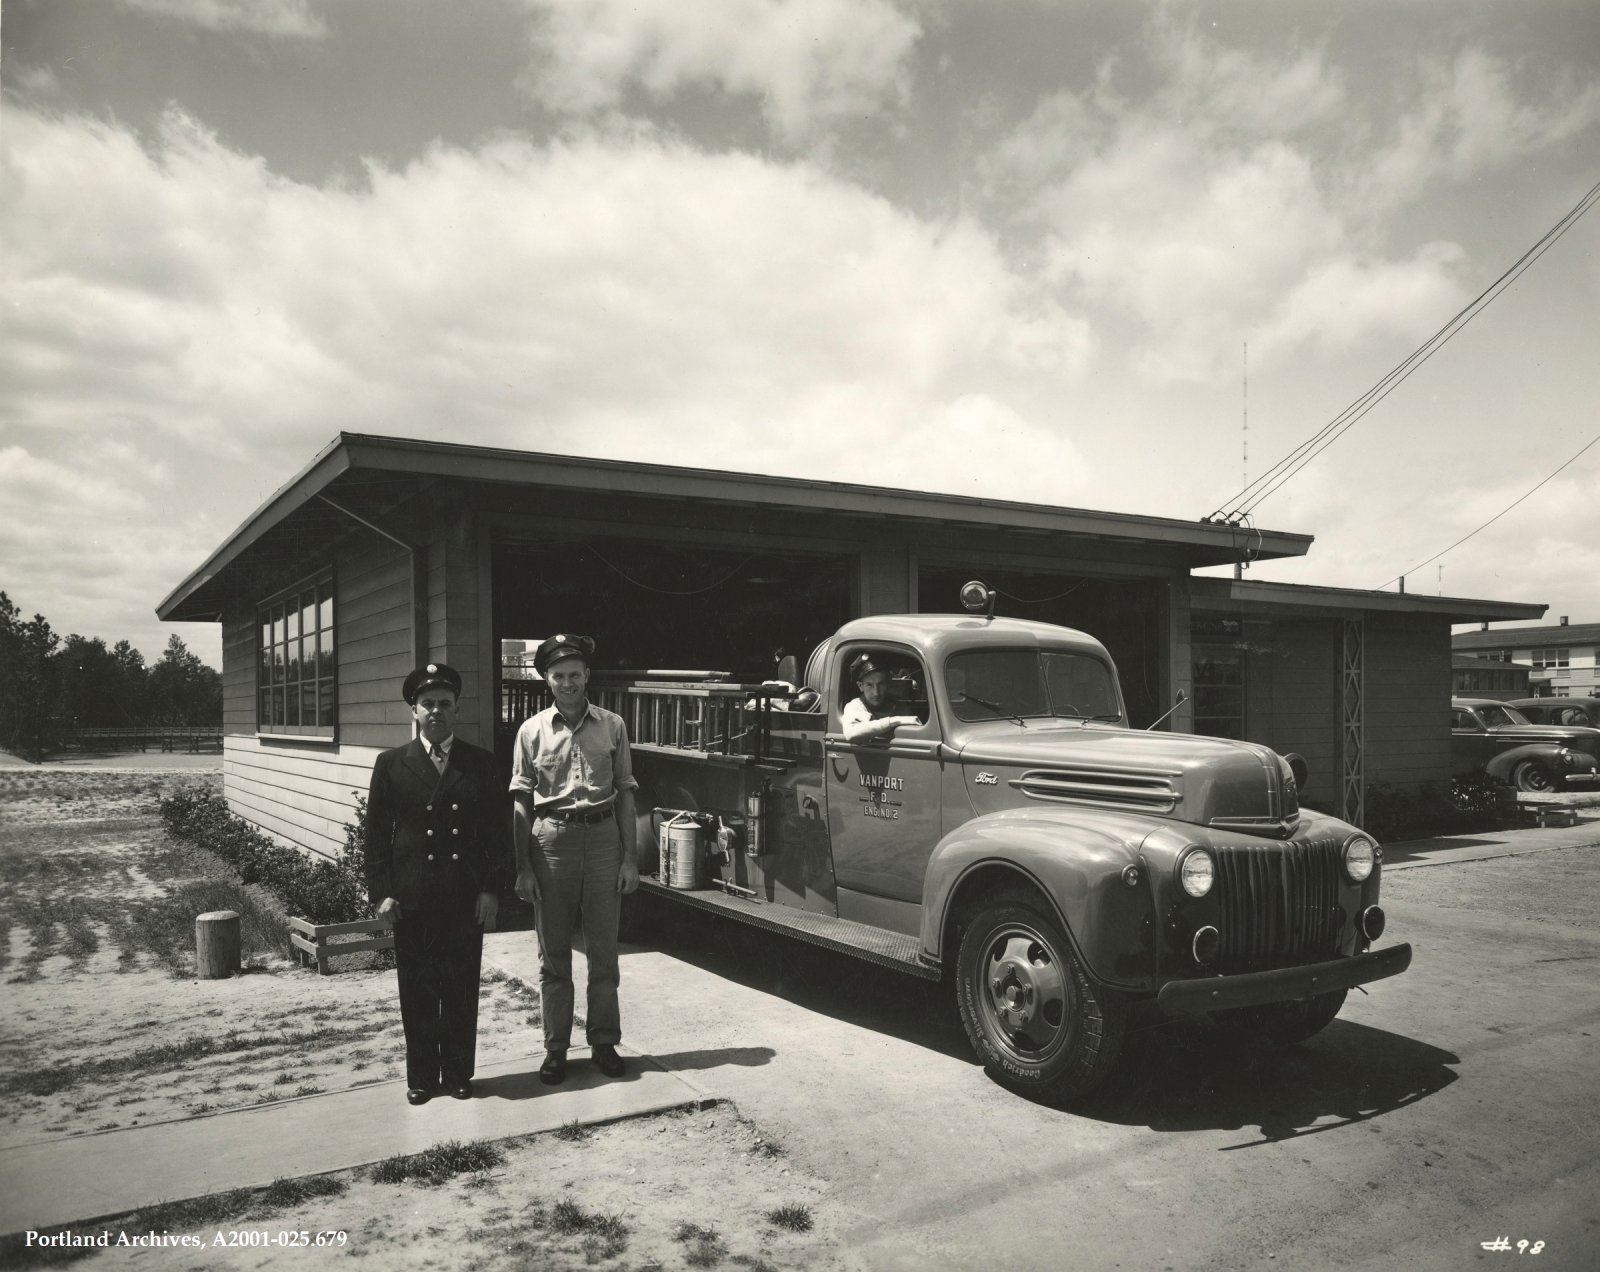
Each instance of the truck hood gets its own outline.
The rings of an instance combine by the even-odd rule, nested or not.
[[[1291,836],[1299,822],[1298,792],[1287,764],[1266,746],[1222,739],[1090,725],[1031,725],[1024,729],[999,720],[965,737],[959,751],[965,785],[977,814],[1016,806],[1016,793],[1045,804],[1088,806],[1136,811],[1190,823],[1276,837]]]

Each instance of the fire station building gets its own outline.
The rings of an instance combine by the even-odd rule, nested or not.
[[[753,682],[773,677],[784,655],[798,661],[845,620],[875,613],[957,611],[960,584],[980,577],[999,593],[997,612],[1080,628],[1104,642],[1118,666],[1133,728],[1158,722],[1182,690],[1189,699],[1158,727],[1254,740],[1308,760],[1303,802],[1360,823],[1367,787],[1444,782],[1450,775],[1451,624],[1541,618],[1545,606],[1322,588],[1195,575],[1197,569],[1305,555],[1312,537],[1197,522],[724,471],[619,462],[342,433],[256,511],[157,607],[162,619],[223,624],[224,790],[232,811],[275,837],[319,853],[338,853],[378,751],[407,741],[413,728],[398,686],[419,661],[446,660],[464,675],[458,732],[508,758],[514,728],[501,645],[574,629],[597,638],[596,670],[699,669]]]

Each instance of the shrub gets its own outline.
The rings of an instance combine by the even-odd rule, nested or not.
[[[1443,835],[1470,833],[1495,828],[1497,813],[1497,783],[1484,772],[1455,777],[1447,789],[1440,783],[1424,783],[1413,786],[1374,784],[1367,787],[1365,826],[1380,842],[1399,841]]]
[[[228,811],[225,801],[209,791],[196,794],[178,793],[161,800],[159,808],[163,825],[169,836],[208,850],[233,866],[244,883],[260,883],[279,895],[289,913],[319,924],[347,922],[366,917],[368,906],[364,873],[364,846],[359,805],[357,822],[346,827],[346,855],[337,861],[312,858],[294,848],[274,842]]]

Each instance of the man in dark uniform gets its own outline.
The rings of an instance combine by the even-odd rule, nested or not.
[[[366,857],[369,895],[378,916],[393,924],[402,1019],[406,1041],[408,1102],[418,1106],[442,1091],[462,1100],[471,1097],[483,931],[493,927],[498,907],[494,881],[509,859],[509,813],[492,754],[452,735],[462,681],[453,667],[431,662],[408,675],[402,690],[421,735],[405,746],[383,752],[374,764],[367,806]]]
[[[586,695],[593,639],[562,634],[540,643],[534,665],[551,689],[555,704],[524,721],[516,739],[511,789],[516,801],[514,820],[518,895],[536,905],[540,952],[542,1013],[547,1057],[539,1070],[542,1082],[553,1085],[564,1080],[575,1004],[572,964],[573,935],[581,925],[588,964],[586,1035],[594,1064],[606,1077],[620,1077],[627,1067],[615,1048],[620,1039],[618,936],[620,897],[639,886],[631,751],[622,717],[588,702]]]

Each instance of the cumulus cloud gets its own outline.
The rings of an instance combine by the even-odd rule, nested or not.
[[[917,22],[887,0],[729,0],[715,5],[679,3],[675,0],[523,0],[537,18],[534,62],[523,82],[541,104],[561,112],[585,114],[617,107],[633,89],[661,101],[687,89],[706,89],[758,98],[765,120],[779,138],[792,142],[808,139],[847,118],[902,104],[908,91],[906,60],[921,31]]]
[[[237,30],[272,36],[300,38],[319,38],[327,34],[326,25],[307,0],[119,0],[128,8],[178,20],[215,31]]]
[[[1031,418],[1020,404],[1080,377],[1093,349],[1087,326],[1010,268],[990,235],[968,220],[923,221],[806,163],[777,164],[738,154],[708,155],[664,139],[584,137],[546,146],[505,138],[476,149],[439,148],[403,168],[370,167],[365,182],[331,190],[284,179],[176,111],[144,142],[119,125],[15,109],[8,113],[0,170],[11,197],[0,208],[0,283],[12,305],[0,358],[0,428],[15,437],[52,439],[54,463],[10,452],[0,480],[27,515],[9,518],[8,560],[24,555],[61,581],[84,571],[133,579],[148,608],[282,479],[340,430],[451,438],[515,447],[862,481],[856,444],[865,435],[895,456],[893,484],[1019,498],[1068,499],[1085,481],[1082,459],[1058,417]],[[189,556],[152,583],[147,541],[118,531],[114,516],[159,521],[140,501],[178,499],[195,533]],[[119,428],[143,439],[144,453],[112,468],[85,470],[79,461]],[[210,478],[218,458],[259,484],[245,491]],[[150,486],[150,457],[166,456],[175,484]],[[94,564],[68,550],[71,537],[95,543]],[[1020,475],[1013,455],[1024,446],[1035,460]],[[142,480],[107,489],[110,474]]]
[[[1461,182],[1497,165],[1543,151],[1600,122],[1600,85],[1569,81],[1539,82],[1526,67],[1519,76],[1508,64],[1470,48],[1450,60],[1431,59],[1421,64],[1415,86],[1406,94],[1393,136],[1382,140],[1371,160],[1350,176],[1353,203],[1371,215],[1409,203],[1438,180]]]

